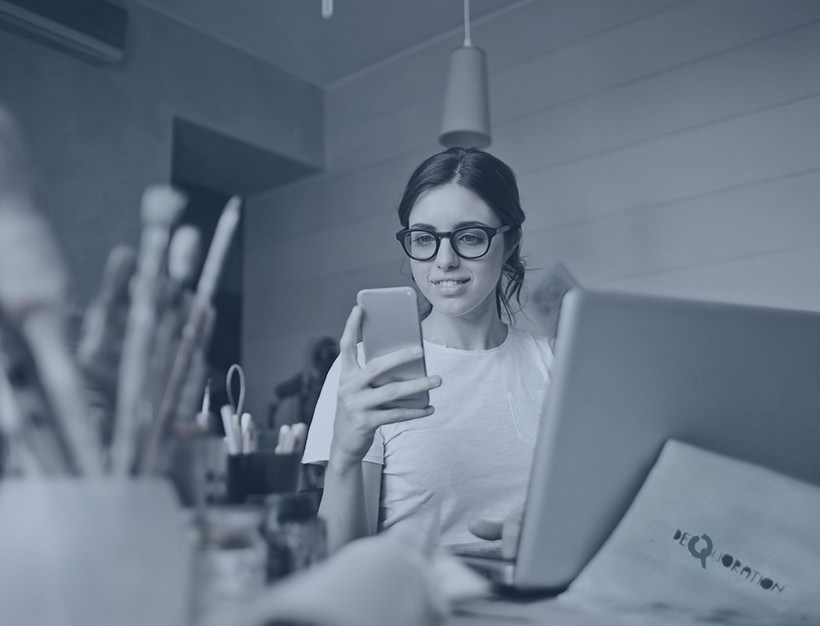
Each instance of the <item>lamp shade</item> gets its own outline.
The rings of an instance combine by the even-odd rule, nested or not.
[[[449,77],[446,90],[441,132],[439,140],[444,147],[466,147],[483,148],[491,144],[488,88],[485,53],[482,49],[471,46],[464,46],[454,50],[451,57]]]

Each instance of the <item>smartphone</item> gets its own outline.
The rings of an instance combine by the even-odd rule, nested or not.
[[[421,330],[416,292],[411,287],[397,287],[395,288],[365,289],[358,292],[357,303],[363,310],[361,330],[365,362],[405,347],[418,346],[423,349]],[[400,365],[386,372],[375,380],[373,386],[377,387],[391,382],[409,380],[426,376],[426,368],[423,352],[420,358]],[[429,406],[429,393],[425,391],[384,404],[382,408],[423,408]]]

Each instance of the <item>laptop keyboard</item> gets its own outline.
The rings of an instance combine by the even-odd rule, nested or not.
[[[502,555],[500,543],[469,543],[467,544],[459,544],[451,546],[451,550],[455,555],[460,556],[476,557],[497,560],[511,560],[505,559]]]

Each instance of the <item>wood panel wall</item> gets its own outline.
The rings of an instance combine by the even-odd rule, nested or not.
[[[509,163],[518,174],[527,219],[523,247],[534,279],[540,269],[562,260],[586,286],[820,310],[820,3],[812,0],[548,0],[512,3],[509,9],[473,24],[473,42],[488,52],[493,134],[492,152]],[[332,85],[325,93],[325,172],[250,200],[246,224],[244,358],[249,374],[249,397],[261,412],[275,383],[301,367],[306,342],[321,334],[339,335],[358,288],[407,283],[408,270],[392,234],[399,227],[394,211],[407,176],[419,161],[439,149],[436,141],[450,50],[460,45],[461,33],[454,32]]]

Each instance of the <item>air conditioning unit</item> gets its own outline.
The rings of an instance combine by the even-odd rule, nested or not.
[[[49,45],[62,49],[86,60],[98,63],[113,63],[121,60],[124,55],[128,16],[127,8],[106,0],[0,0],[0,25],[19,33],[27,35]]]

